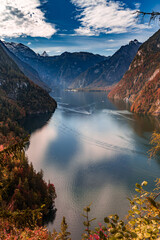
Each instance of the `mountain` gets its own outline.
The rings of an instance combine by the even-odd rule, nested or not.
[[[122,79],[108,95],[109,98],[120,99],[131,102],[132,106],[131,105],[131,110],[138,113],[160,115],[160,29],[140,47],[136,56],[135,57],[128,70]]]
[[[123,77],[124,73],[128,70],[129,66],[136,54],[138,50],[138,48],[142,45],[137,40],[133,40],[135,41],[131,41],[128,45],[123,46],[111,57],[95,65],[88,69],[84,72],[80,74],[70,86],[70,88],[84,88],[91,89],[102,88],[110,86],[118,82]]]
[[[49,87],[54,88],[54,87],[67,88],[73,81],[77,76],[86,70],[90,67],[95,65],[100,62],[104,61],[107,58],[104,56],[96,55],[91,53],[83,52],[77,52],[73,53],[65,52],[62,54],[58,56],[42,56],[36,53],[28,47],[20,43],[21,44],[11,43],[6,43],[5,41],[5,46],[15,55],[22,61],[33,67],[38,73],[42,81],[46,83]]]
[[[8,49],[11,47],[6,47],[5,44],[8,46],[11,44],[9,43],[5,43],[4,41],[4,45],[1,41],[0,44],[4,50],[16,64],[17,64],[20,69],[24,74],[26,76],[36,84],[47,91],[50,92],[51,90],[40,78],[38,72],[31,66],[26,63],[16,56],[13,52]],[[15,46],[18,44],[14,43],[13,42],[13,46]],[[12,48],[12,45],[11,46]]]
[[[41,113],[52,112],[56,109],[56,104],[55,100],[51,98],[47,92],[35,84],[24,75],[18,67],[16,63],[11,59],[4,49],[3,43],[0,41],[0,107],[1,111],[0,118],[0,145],[8,139],[17,138],[15,137],[24,135],[24,130],[18,125],[17,120],[21,119],[27,115]]]
[[[41,55],[43,57],[49,57],[49,56],[45,50]]]

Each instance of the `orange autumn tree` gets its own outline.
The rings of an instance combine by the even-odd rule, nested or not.
[[[150,151],[150,156],[152,156],[150,157],[155,156],[160,153],[160,133],[154,132],[153,133],[151,139],[151,143],[153,147],[152,148]]]

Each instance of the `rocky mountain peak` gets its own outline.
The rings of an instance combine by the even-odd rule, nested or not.
[[[6,47],[18,57],[19,57],[20,54],[24,56],[25,57],[30,57],[34,58],[37,57],[37,54],[31,49],[27,46],[21,43],[7,42],[3,42]]]
[[[129,45],[133,45],[134,44],[138,45],[141,44],[137,39],[133,39],[135,40],[131,40],[129,43]]]
[[[43,57],[49,57],[49,54],[45,51],[40,55]]]

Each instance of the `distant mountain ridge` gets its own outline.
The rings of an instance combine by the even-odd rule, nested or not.
[[[129,101],[132,103],[131,110],[138,113],[160,115],[160,29],[140,47],[137,53],[128,70],[122,79],[109,94],[108,98],[121,99],[125,101]]]
[[[107,87],[112,85],[118,82],[123,76],[128,69],[130,64],[135,56],[138,50],[141,45],[141,43],[136,40],[132,41],[130,41],[128,45],[122,46],[114,55],[109,58],[95,65],[88,69],[84,72],[80,74],[70,86],[70,88],[82,88],[93,89]]]
[[[73,53],[65,52],[58,56],[47,56],[47,54],[46,53],[41,55],[37,54],[32,50],[28,47],[22,44],[4,42],[5,46],[15,55],[22,61],[31,66],[37,71],[42,81],[48,85],[49,87],[53,88],[55,87],[66,88],[72,83],[75,78],[90,67],[95,65],[98,63],[103,61],[107,59],[107,57],[96,54],[96,55],[91,53],[85,52],[77,52]]]
[[[6,43],[5,41],[5,46],[18,58],[24,63],[34,68],[43,82],[53,89],[55,88],[66,89],[66,88],[73,89],[104,89],[112,86],[116,84],[123,76],[128,69],[130,64],[135,56],[138,50],[141,45],[141,43],[136,40],[130,41],[128,45],[123,46],[110,57],[103,56],[86,52],[75,52],[73,53],[65,52],[58,56],[50,56],[44,51],[42,55],[36,54],[33,50],[26,46],[20,43]]]

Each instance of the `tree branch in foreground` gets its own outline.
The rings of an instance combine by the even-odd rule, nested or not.
[[[158,16],[160,16],[160,12],[156,12],[154,11],[150,12],[146,12],[140,11],[139,10],[134,13],[138,14],[138,16],[142,15],[140,16],[145,17],[147,15],[151,16],[150,17],[150,18],[149,25],[153,19],[153,21],[158,17],[159,17],[159,21],[160,21],[160,17]]]

